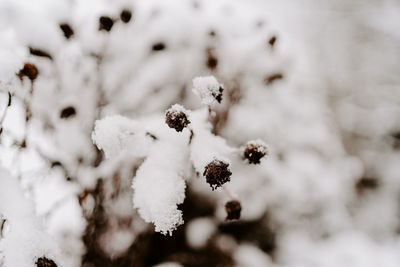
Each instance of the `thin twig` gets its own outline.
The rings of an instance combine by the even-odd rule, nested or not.
[[[4,110],[4,111],[0,119],[0,134],[2,133],[3,129],[3,122],[7,114],[8,109],[11,105],[12,101],[12,96],[10,92],[8,90],[8,103]]]

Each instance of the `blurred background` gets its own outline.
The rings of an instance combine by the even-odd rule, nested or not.
[[[31,243],[24,245],[16,255],[27,254],[38,267],[37,257],[47,256],[60,266],[214,266],[270,266],[305,267],[322,266],[383,267],[400,266],[400,45],[400,2],[395,0],[316,1],[222,0],[85,0],[0,0],[0,121],[2,127],[0,149],[1,166],[10,172],[32,207],[42,230],[54,240],[58,252],[50,255],[34,254]],[[250,166],[237,158],[231,166],[232,176],[227,188],[242,202],[241,220],[227,222],[224,207],[227,197],[220,190],[213,191],[194,171],[186,180],[185,201],[177,207],[183,212],[184,223],[169,236],[154,232],[154,226],[143,221],[132,205],[132,182],[143,159],[124,154],[108,160],[91,139],[95,121],[110,115],[120,115],[133,119],[144,119],[162,115],[172,104],[179,103],[192,110],[200,108],[200,101],[192,92],[192,78],[213,74],[225,88],[222,104],[214,107],[213,134],[223,137],[232,147],[240,147],[249,140],[260,138],[269,145],[269,157],[256,166]],[[18,266],[6,259],[14,255],[5,242],[15,228],[0,207],[0,266]],[[23,205],[1,197],[2,205],[18,209]]]

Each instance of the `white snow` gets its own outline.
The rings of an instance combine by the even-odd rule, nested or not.
[[[147,137],[145,132],[138,122],[133,121],[125,117],[118,115],[112,115],[104,118],[100,120],[96,121],[94,131],[92,135],[92,139],[97,146],[104,151],[107,158],[111,158],[116,156],[123,151],[127,152],[138,157],[142,157],[147,154],[148,146],[151,140]]]
[[[25,197],[21,188],[17,180],[6,171],[0,168],[0,212],[7,221],[9,228],[5,233],[5,237],[0,240],[0,255],[3,254],[5,267],[12,267],[16,266],[23,267],[32,267],[38,258],[44,256],[52,260],[61,265],[58,259],[59,255],[58,246],[52,237],[45,232],[40,222],[36,217],[34,204]]]
[[[204,217],[206,218],[196,218],[189,222],[186,229],[186,238],[187,242],[191,247],[195,249],[199,249],[205,246],[212,236],[217,230],[216,222],[213,219]]]
[[[211,125],[208,121],[208,112],[207,108],[203,108],[192,112],[191,118],[194,135],[191,142],[190,149],[190,158],[197,172],[202,175],[206,166],[215,159],[223,161],[229,164],[230,162],[229,158],[235,151],[235,149],[229,146],[224,139],[211,133]]]
[[[181,112],[187,115],[188,117],[189,111],[182,106],[183,105],[177,104],[175,104],[170,107],[170,108],[166,110],[166,113],[171,112]]]
[[[202,77],[197,77],[193,79],[193,92],[201,99],[201,103],[206,105],[210,105],[216,101],[216,97],[220,94],[221,94],[220,89],[222,86],[217,80],[214,76],[206,76]]]
[[[185,183],[184,178],[186,166],[186,162],[188,152],[185,146],[178,142],[164,142],[160,140],[159,143],[155,144],[148,156],[137,172],[133,180],[134,195],[133,200],[134,207],[138,209],[140,215],[145,221],[154,223],[156,231],[165,234],[171,234],[179,225],[183,224],[182,212],[178,210],[177,205],[182,203],[185,197]]]

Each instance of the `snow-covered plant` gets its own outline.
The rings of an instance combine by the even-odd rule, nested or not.
[[[198,175],[202,175],[206,183],[214,190],[229,182],[232,174],[229,168],[229,158],[242,151],[229,146],[223,138],[212,133],[209,119],[212,115],[211,106],[215,99],[220,104],[222,100],[222,87],[214,76],[208,77],[198,77],[193,80],[193,91],[198,93],[206,107],[191,111],[178,104],[173,105],[165,112],[165,122],[161,121],[159,117],[143,117],[133,121],[120,116],[111,116],[97,121],[92,137],[95,144],[104,151],[107,157],[117,156],[123,151],[128,151],[133,156],[145,158],[133,179],[133,204],[145,221],[154,223],[156,231],[165,234],[170,233],[183,223],[182,213],[177,206],[183,202],[185,197],[185,181],[193,175],[189,170],[193,166]],[[261,140],[248,142],[244,154],[250,163],[259,163],[261,158],[266,155],[266,146]],[[241,204],[238,200],[231,199],[226,205],[227,219],[240,219]],[[148,144],[147,152],[143,154],[137,154],[137,150],[141,151],[140,144]],[[153,138],[152,142],[145,142],[146,133],[150,133]],[[232,198],[231,192],[225,189],[229,197]]]
[[[3,254],[5,266],[29,266],[50,267],[63,266],[59,259],[59,249],[56,242],[44,229],[40,221],[36,216],[34,212],[35,209],[32,202],[26,199],[18,181],[13,177],[4,169],[0,169],[0,216],[1,220],[0,237],[0,250]],[[2,261],[0,258],[0,266]]]
[[[395,0],[335,1],[311,1],[203,0],[94,1],[0,0],[0,165],[9,171],[0,176],[0,267],[61,266],[65,267],[92,266],[169,266],[364,266],[399,267],[399,165],[400,131],[399,120],[399,61],[395,60],[399,50],[400,8]],[[257,138],[268,141],[268,146]]]

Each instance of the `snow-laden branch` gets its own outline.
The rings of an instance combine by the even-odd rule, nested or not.
[[[145,221],[154,223],[156,231],[165,234],[170,233],[183,223],[182,212],[178,210],[177,205],[183,203],[185,196],[185,183],[184,179],[185,173],[185,168],[187,168],[186,160],[188,156],[188,151],[187,146],[177,143],[164,142],[162,141],[154,146],[148,157],[139,169],[133,182],[134,196],[133,200],[134,206]]]
[[[216,188],[229,180],[230,172],[227,168],[229,165],[229,158],[236,150],[228,145],[224,139],[211,133],[212,124],[208,122],[208,112],[207,107],[193,112],[192,113],[191,119],[192,123],[192,129],[194,133],[191,143],[190,150],[190,158],[197,172],[206,176],[207,180],[211,187]],[[210,173],[210,167],[217,167],[220,174],[226,174],[227,178],[223,181],[215,181],[219,179],[212,179],[211,182],[206,173]],[[225,178],[220,175],[216,178]]]
[[[6,171],[0,168],[0,214],[7,220],[7,226],[3,234],[4,238],[0,239],[0,255],[3,254],[5,267],[32,267],[39,259],[44,257],[58,263],[59,252],[55,242],[44,230],[40,222],[35,216],[35,208],[32,202],[25,198],[22,190],[17,180]]]
[[[149,146],[151,142],[151,140],[138,122],[119,115],[112,116],[109,116],[95,122],[95,128],[92,134],[92,138],[97,147],[104,151],[106,158],[111,158],[116,156],[122,152],[127,152],[132,155],[139,157],[143,157],[147,155]]]

